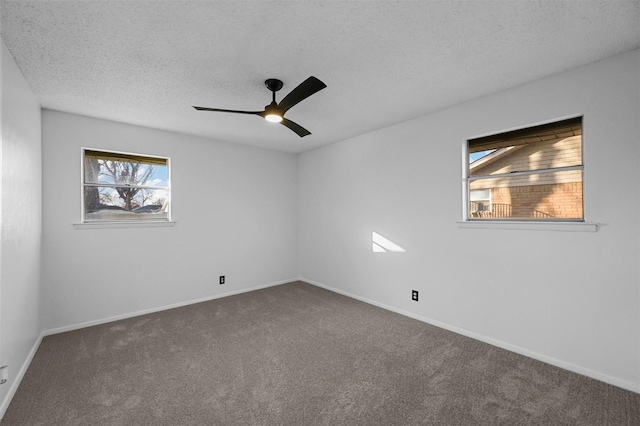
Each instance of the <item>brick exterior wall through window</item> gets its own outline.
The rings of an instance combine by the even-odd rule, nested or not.
[[[494,217],[571,218],[582,217],[582,183],[577,181],[572,183],[564,183],[540,185],[520,186],[496,188],[491,189],[491,202],[495,205],[510,205],[511,215],[502,217],[499,207],[494,207]]]
[[[521,176],[505,176],[471,181],[469,187],[470,191],[481,189],[491,189],[490,208],[470,202],[469,210],[471,218],[549,218],[578,219],[583,218],[582,185],[582,170],[570,170],[547,173],[539,173]],[[582,164],[582,151],[581,128],[555,135],[547,140],[527,144],[496,151],[493,158],[488,155],[486,160],[469,171],[471,176],[490,176],[517,172],[573,166]]]

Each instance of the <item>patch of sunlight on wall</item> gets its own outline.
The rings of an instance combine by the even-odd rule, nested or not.
[[[386,238],[375,232],[372,232],[372,250],[374,253],[393,252],[405,252],[405,249],[392,241]]]

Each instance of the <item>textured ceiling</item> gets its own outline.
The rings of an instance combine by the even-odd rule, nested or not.
[[[640,46],[640,2],[632,1],[302,1],[1,1],[1,36],[43,107],[52,109],[284,151],[300,152],[364,133],[484,95],[579,66]],[[282,125],[274,125],[254,116],[195,111],[191,105],[233,109],[260,110],[270,102],[271,93],[262,84],[267,77],[285,81],[278,100],[312,74],[329,86],[291,109],[286,116],[310,130],[313,134],[302,139]]]

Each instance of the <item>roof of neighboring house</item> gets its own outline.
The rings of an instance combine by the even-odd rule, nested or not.
[[[494,151],[474,161],[469,164],[469,169],[471,173],[489,165],[500,159],[512,155],[521,149],[535,143],[550,142],[547,144],[540,144],[540,150],[548,149],[554,141],[559,141],[582,134],[582,117],[578,117],[571,119],[502,133],[469,140],[469,153],[486,151],[494,149]]]
[[[488,165],[496,160],[505,156],[505,154],[510,153],[514,150],[521,148],[521,146],[517,147],[513,146],[497,149],[493,152],[484,156],[469,164],[469,171],[477,170],[477,169]]]

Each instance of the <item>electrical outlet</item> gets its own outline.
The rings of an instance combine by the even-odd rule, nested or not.
[[[8,365],[2,365],[4,366],[0,366],[0,385],[6,383],[8,379]]]
[[[225,284],[225,276],[223,275],[219,277],[219,283],[220,285]]]
[[[416,290],[412,290],[412,300],[414,301],[418,301],[418,291]]]

